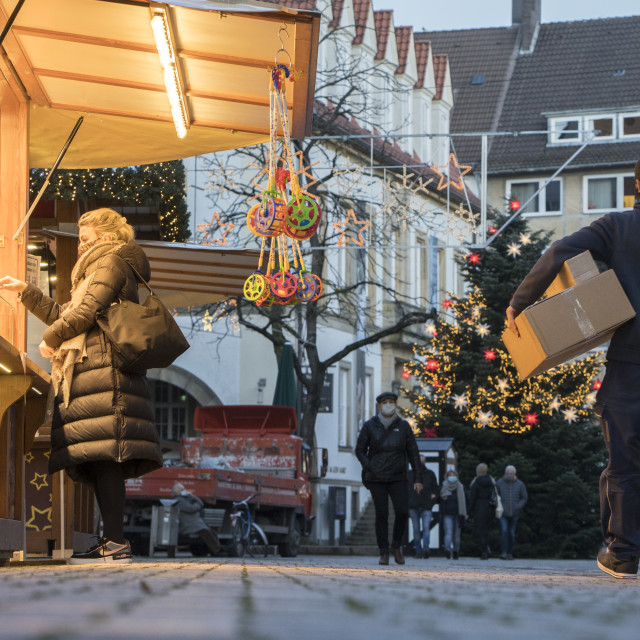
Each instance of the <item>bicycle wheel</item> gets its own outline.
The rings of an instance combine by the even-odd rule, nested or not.
[[[242,558],[245,556],[247,550],[248,530],[248,523],[247,514],[244,509],[239,509],[234,516],[233,524],[231,532],[231,545],[230,550],[232,556]]]
[[[247,551],[251,557],[267,557],[269,548],[266,536],[258,524],[252,522],[247,542]]]

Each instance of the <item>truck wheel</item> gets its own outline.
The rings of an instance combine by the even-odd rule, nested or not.
[[[289,531],[286,540],[278,545],[278,550],[281,557],[295,557],[298,555],[301,539],[301,530],[298,518],[293,517],[289,527]]]

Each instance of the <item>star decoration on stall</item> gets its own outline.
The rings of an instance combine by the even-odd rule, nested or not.
[[[33,454],[30,451],[25,457],[25,462],[28,463],[32,462],[34,458]]]
[[[463,410],[468,404],[468,399],[466,393],[461,394],[455,394],[451,397],[454,403],[454,407],[459,411],[463,411]]]
[[[538,424],[539,420],[539,414],[536,412],[530,412],[525,414],[525,422],[527,425],[534,426]]]
[[[435,323],[431,320],[430,320],[425,323],[425,330],[427,334],[433,337],[437,336],[437,329]]]
[[[437,186],[437,190],[442,190],[446,188],[450,185],[463,192],[464,187],[462,177],[471,171],[472,167],[471,165],[459,165],[454,153],[449,154],[449,160],[447,165],[433,167],[433,171],[439,176],[439,182]],[[451,179],[454,172],[457,176],[457,179]],[[446,174],[439,169],[446,170],[447,174]],[[455,172],[451,170],[453,165]]]
[[[39,509],[32,505],[31,508],[31,515],[30,519],[25,522],[25,526],[30,529],[33,529],[37,531],[45,531],[51,529],[51,516],[52,508],[50,507],[46,509]],[[40,525],[36,524],[36,520],[40,516],[46,516],[45,522],[49,524]]]
[[[550,403],[548,408],[552,411],[559,411],[560,408],[562,404],[559,400],[557,394]]]
[[[236,226],[232,223],[225,223],[221,222],[220,214],[215,211],[209,223],[196,226],[205,235],[202,242],[203,245],[211,245],[215,244],[223,246],[228,246],[226,235]],[[222,230],[222,234],[221,238],[213,238],[212,235],[218,229],[214,229],[216,226]]]
[[[496,351],[493,349],[486,349],[483,356],[485,360],[489,361],[493,361],[496,359],[497,355]]]
[[[480,261],[481,257],[479,253],[473,252],[474,253],[469,253],[466,258],[469,263],[475,265],[477,265]]]
[[[353,209],[350,208],[344,221],[332,223],[335,230],[341,232],[337,242],[337,246],[342,246],[351,241],[358,246],[364,246],[364,239],[362,234],[370,227],[370,221],[364,220],[358,220]],[[358,239],[352,238],[346,236],[347,228],[350,223],[360,227],[358,231]]]
[[[501,393],[505,393],[510,389],[510,385],[508,383],[507,379],[502,378],[498,378],[496,385],[496,387]]]
[[[532,240],[531,239],[530,235],[525,233],[521,233],[519,238],[522,245],[526,245],[530,244]]]
[[[507,251],[508,255],[512,256],[514,259],[520,255],[521,253],[520,245],[514,243],[509,245],[508,246]]]
[[[485,337],[490,334],[490,329],[489,325],[485,323],[482,323],[478,325],[476,329],[476,333],[481,337]]]
[[[490,423],[492,416],[492,411],[490,410],[488,411],[478,411],[478,416],[476,422],[482,426],[486,426]]]
[[[34,476],[30,482],[30,484],[33,484],[37,491],[43,487],[49,486],[47,479],[47,474],[43,474],[35,473]]]
[[[215,319],[211,316],[208,309],[207,309],[202,319],[203,329],[205,331],[212,332],[213,328],[213,324]]]
[[[570,424],[574,422],[577,422],[578,416],[576,409],[572,408],[568,408],[568,409],[562,411],[565,420]]]

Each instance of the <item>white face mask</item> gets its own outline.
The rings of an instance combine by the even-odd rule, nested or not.
[[[391,402],[386,402],[381,405],[381,411],[382,415],[388,417],[394,414],[396,410],[396,406],[395,403]]]

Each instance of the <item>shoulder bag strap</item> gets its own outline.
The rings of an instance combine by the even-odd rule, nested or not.
[[[153,292],[148,283],[133,266],[133,265],[126,260],[120,256],[116,256],[118,257],[126,264],[129,266],[136,276],[144,285],[149,291],[152,296]]]

